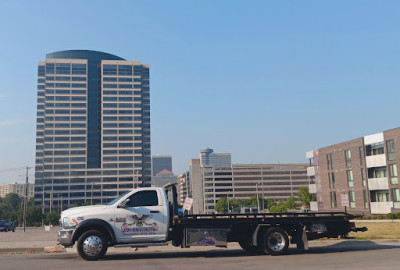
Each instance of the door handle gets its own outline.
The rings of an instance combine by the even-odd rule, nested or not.
[[[151,210],[150,213],[160,213],[160,211],[156,210]]]

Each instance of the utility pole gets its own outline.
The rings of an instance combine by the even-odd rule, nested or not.
[[[52,209],[52,190],[50,190],[50,210],[49,211],[51,215]]]
[[[44,205],[45,197],[45,187],[43,183],[42,188],[42,227],[44,227],[44,219],[45,209]]]
[[[26,230],[26,222],[27,208],[27,204],[28,198],[27,200],[28,192],[28,171],[29,167],[26,167],[26,183],[25,187],[24,204],[24,208],[23,219],[24,233]]]

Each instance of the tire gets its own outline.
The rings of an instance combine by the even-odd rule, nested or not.
[[[15,232],[15,226],[12,231],[13,232]]]
[[[277,227],[272,227],[267,230],[263,238],[262,245],[262,249],[264,253],[274,256],[285,254],[287,250],[289,245],[289,241],[287,233],[282,229]]]
[[[98,260],[104,256],[108,248],[107,243],[107,239],[103,233],[97,230],[90,230],[83,233],[79,238],[77,244],[77,249],[79,254],[84,260],[91,261]]]
[[[254,246],[250,244],[246,241],[240,241],[238,242],[240,246],[240,247],[248,253],[253,254],[259,254],[260,252],[259,248],[256,246]]]

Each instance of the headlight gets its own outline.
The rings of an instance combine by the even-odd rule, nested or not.
[[[64,217],[63,220],[63,228],[74,228],[78,223],[74,218],[68,217]]]

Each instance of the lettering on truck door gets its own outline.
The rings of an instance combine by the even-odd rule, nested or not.
[[[144,191],[139,191],[131,195],[128,202],[124,208],[116,208],[115,213],[115,225],[118,242],[156,242],[165,241],[167,233],[167,216],[165,203],[161,199],[160,192],[156,190],[142,190]]]

